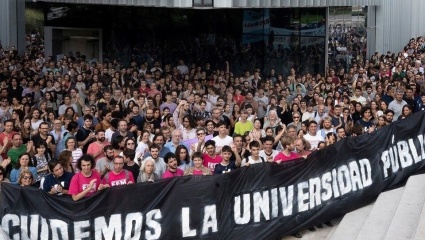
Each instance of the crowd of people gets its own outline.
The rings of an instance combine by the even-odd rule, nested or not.
[[[407,118],[415,112],[425,110],[424,66],[425,60],[422,53],[425,43],[423,37],[413,38],[399,54],[373,55],[369,60],[354,62],[348,73],[342,69],[327,69],[326,77],[316,73],[298,74],[293,67],[286,77],[272,69],[267,74],[258,69],[247,70],[241,75],[234,75],[227,61],[225,69],[212,69],[209,63],[202,66],[192,62],[188,66],[183,58],[175,63],[161,63],[157,61],[151,66],[144,62],[131,61],[130,67],[123,67],[117,61],[105,62],[89,62],[78,52],[56,61],[51,57],[43,55],[37,36],[29,36],[27,52],[20,56],[13,47],[0,48],[0,113],[1,125],[0,142],[1,158],[0,181],[27,186],[36,186],[49,193],[69,195],[77,201],[105,188],[141,182],[153,182],[159,179],[191,175],[223,174],[258,163],[279,163],[303,158],[348,136],[355,136],[379,130],[392,122]]]

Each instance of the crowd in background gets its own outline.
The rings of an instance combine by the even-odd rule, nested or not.
[[[24,55],[19,55],[14,47],[0,47],[0,140],[1,160],[0,175],[7,181],[25,186],[36,186],[52,194],[68,194],[78,200],[106,187],[178,176],[222,174],[251,164],[284,161],[305,158],[311,153],[334,143],[348,136],[353,137],[378,130],[393,122],[407,118],[415,112],[424,110],[425,106],[423,37],[412,38],[400,53],[375,54],[369,59],[352,60],[350,70],[327,68],[325,77],[314,72],[301,74],[293,67],[288,74],[279,73],[280,65],[265,72],[260,69],[247,69],[240,75],[233,74],[231,65],[224,58],[220,64],[214,63],[198,64],[187,56],[175,62],[141,61],[135,58],[128,63],[121,63],[116,60],[101,62],[87,58],[78,52],[71,53],[58,60],[43,54],[43,41],[39,34],[27,35],[27,48]]]

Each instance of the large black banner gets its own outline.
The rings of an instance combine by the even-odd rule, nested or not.
[[[2,184],[1,228],[11,239],[221,239],[275,239],[328,220],[368,204],[384,190],[403,182],[413,173],[424,166],[425,153],[424,144],[424,113],[420,112],[406,119],[378,130],[373,133],[345,139],[329,147],[314,153],[306,160],[299,160],[279,165],[275,164],[261,164],[251,165],[225,175],[182,177],[128,186],[114,187],[101,192],[90,198],[74,203],[69,197],[51,196],[37,189],[23,188],[9,184]]]

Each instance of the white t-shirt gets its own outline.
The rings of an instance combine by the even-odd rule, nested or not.
[[[264,150],[260,150],[259,155],[259,156],[264,158],[264,160],[269,162],[273,162],[273,159],[278,155],[279,151],[272,149],[272,154],[269,156],[266,154]]]
[[[43,122],[43,120],[39,120],[36,122],[32,122],[31,120],[31,126],[33,130],[38,130],[39,129],[39,125]]]
[[[211,139],[215,141],[216,151],[217,153],[221,153],[221,151],[222,147],[228,145],[226,146],[231,146],[231,145],[233,142],[233,138],[227,135],[225,138],[220,138],[220,136],[218,135]]]
[[[263,161],[261,157],[261,155],[258,160],[256,160],[252,159],[252,156],[249,156],[248,158],[244,158],[241,163],[241,165],[242,167],[246,165],[248,163],[251,165],[252,164],[262,163]],[[266,161],[265,158],[264,161]],[[248,159],[248,161],[246,160]]]
[[[310,133],[309,133],[305,135],[304,134],[304,138],[311,144],[311,149],[309,150],[316,150],[317,147],[319,142],[322,141],[324,141],[323,137],[319,134],[317,132],[315,136],[310,135]]]
[[[105,132],[105,138],[106,138],[108,142],[112,142],[112,135],[116,132],[114,131],[110,128],[108,128]]]

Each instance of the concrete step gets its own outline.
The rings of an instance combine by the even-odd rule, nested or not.
[[[373,207],[363,225],[358,231],[354,239],[363,240],[370,239],[377,240],[384,239],[402,197],[405,188],[401,187],[393,190],[381,193],[377,199]]]
[[[400,202],[390,225],[387,233],[385,237],[386,240],[397,240],[414,239],[418,225],[424,205],[425,199],[425,174],[420,175],[416,175],[409,178]]]
[[[330,221],[334,226],[330,227],[323,223],[323,228],[319,228],[315,227],[316,231],[314,232],[310,231],[307,229],[300,232],[301,236],[302,234],[302,239],[300,240],[326,240],[330,233],[331,234],[337,228],[339,224],[342,219],[342,217],[338,218],[337,218]],[[280,240],[298,240],[300,239],[295,237],[291,235],[289,236],[284,237]]]
[[[414,239],[417,240],[421,240],[425,239],[425,203],[423,207],[422,208],[422,209],[418,223],[417,228]]]
[[[351,212],[347,213],[343,218],[331,236],[328,237],[327,240],[354,240],[357,236],[364,223],[373,207],[373,203],[366,206]]]

